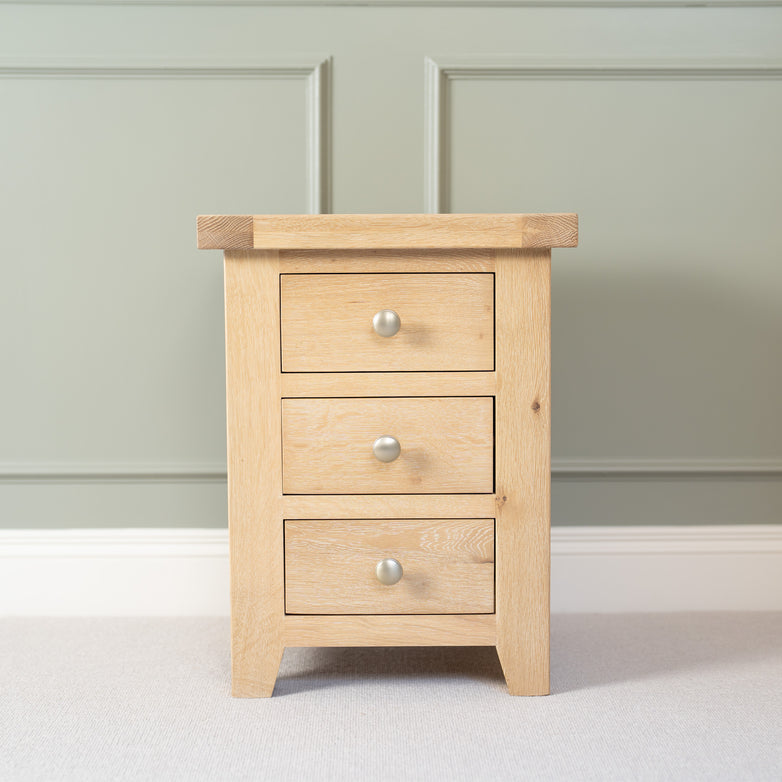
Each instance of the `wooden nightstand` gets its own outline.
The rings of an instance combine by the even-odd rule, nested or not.
[[[549,690],[550,329],[550,248],[577,245],[576,215],[443,215],[203,216],[198,218],[198,247],[225,250],[228,457],[233,695],[270,696],[285,646],[487,645],[496,647],[511,694],[546,694]]]

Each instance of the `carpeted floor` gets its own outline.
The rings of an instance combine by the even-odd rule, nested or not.
[[[0,619],[0,780],[12,782],[27,780],[511,780],[782,780],[782,614],[563,615],[553,618],[551,697],[514,699],[506,694],[494,649],[287,649],[273,700],[239,700],[229,698],[228,622],[224,619]]]

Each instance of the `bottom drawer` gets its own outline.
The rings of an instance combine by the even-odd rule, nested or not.
[[[384,519],[380,520],[285,520],[285,578],[286,612],[290,614],[415,614],[494,613],[494,519]]]

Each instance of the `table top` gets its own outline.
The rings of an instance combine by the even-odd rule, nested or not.
[[[452,214],[286,215],[204,215],[197,218],[198,249],[296,249],[300,250],[335,249],[453,249],[575,247],[578,242],[578,216],[572,213],[547,214]]]

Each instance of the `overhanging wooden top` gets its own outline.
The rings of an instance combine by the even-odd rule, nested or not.
[[[198,249],[450,249],[576,247],[578,242],[578,219],[576,213],[556,214],[453,214],[327,215],[268,215],[198,216]]]

